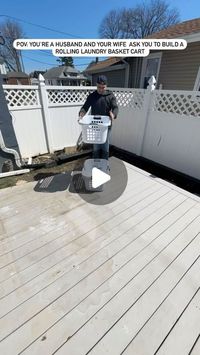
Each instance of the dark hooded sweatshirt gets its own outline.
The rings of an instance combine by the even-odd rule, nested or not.
[[[106,90],[103,94],[99,94],[97,90],[96,89],[93,93],[89,94],[85,102],[80,111],[86,113],[91,106],[91,115],[104,115],[109,116],[109,111],[113,112],[115,118],[117,117],[118,111],[118,107],[115,96],[114,95],[110,90]]]

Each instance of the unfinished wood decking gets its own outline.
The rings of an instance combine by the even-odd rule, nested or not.
[[[85,203],[78,195],[65,190],[46,193],[34,191],[37,181],[14,187],[0,190],[0,348],[1,355],[31,354],[43,355],[52,354],[77,355],[87,354],[166,355],[200,354],[200,223],[200,198],[187,192],[136,167],[126,164],[128,175],[128,184],[124,194],[116,201],[106,206],[97,206]]]

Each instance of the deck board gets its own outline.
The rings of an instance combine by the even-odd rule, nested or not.
[[[199,355],[200,353],[200,332],[199,334],[188,355]]]
[[[0,354],[87,354],[123,354],[148,355],[156,353],[161,354],[187,354],[191,349],[191,355],[196,354],[199,348],[198,334],[200,333],[199,319],[200,313],[199,300],[200,272],[199,250],[200,238],[200,198],[146,172],[125,162],[128,173],[128,185],[122,196],[116,202],[103,206],[91,205],[82,200],[79,196],[68,191],[59,191],[52,193],[41,193],[34,191],[36,181],[0,191],[0,217],[2,234],[0,244]],[[184,333],[184,342],[177,340]]]

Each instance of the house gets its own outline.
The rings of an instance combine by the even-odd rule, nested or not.
[[[6,84],[6,74],[5,74],[3,69],[1,68],[1,64],[0,66],[0,79],[2,80],[2,84]]]
[[[135,87],[146,88],[149,79],[153,74],[157,80],[157,88],[176,90],[200,90],[200,18],[198,18],[177,24],[159,32],[157,32],[148,37],[148,39],[153,38],[159,39],[180,38],[187,40],[187,48],[183,50],[173,50],[151,51],[148,57],[142,58],[136,58],[130,59],[130,72],[129,83],[130,87]]]
[[[4,83],[14,85],[30,85],[30,80],[29,75],[23,72],[19,72],[11,71],[4,76]]]
[[[29,74],[31,84],[34,85],[38,85],[39,83],[39,82],[38,78],[39,74],[45,75],[43,74],[47,71],[34,70],[36,71],[34,71]]]
[[[111,57],[107,59],[102,61],[98,61],[95,63],[89,66],[85,69],[84,73],[90,76],[91,80],[91,85],[96,85],[96,83],[98,75],[106,75],[108,82],[109,86],[114,87],[127,87],[128,85],[129,71],[129,65],[126,61],[125,58],[117,57]]]
[[[45,75],[44,73],[45,82],[48,86],[49,85],[78,86],[85,85],[87,80],[87,78],[79,71],[77,69],[70,66],[57,66],[59,67],[54,67],[46,71]]]
[[[125,57],[117,58],[111,57],[105,60],[97,62],[84,71],[92,76],[92,85],[96,85],[96,79],[99,74],[107,75],[109,87],[116,87],[147,88],[149,78],[154,75],[157,81],[156,88],[176,90],[200,90],[200,18],[198,18],[177,24],[159,32],[157,32],[147,37],[148,39],[152,38],[159,39],[181,38],[187,40],[187,48],[183,50],[154,50],[146,57]]]
[[[6,74],[8,70],[7,69],[6,63],[5,63],[3,59],[2,62],[0,60],[0,74],[6,75],[4,74]]]
[[[6,79],[6,75],[9,70],[7,64],[5,63],[3,58],[1,56],[0,58],[0,73],[3,84],[6,84],[7,80]]]

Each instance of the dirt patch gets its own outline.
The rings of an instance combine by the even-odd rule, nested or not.
[[[82,157],[79,159],[75,158],[69,162],[64,162],[67,158],[74,154],[81,154],[83,153],[89,156],[92,146],[88,144],[81,143],[78,148],[77,146],[70,147],[66,147],[63,149],[55,152],[51,154],[45,154],[38,156],[32,158],[31,164],[36,165],[34,164],[38,164],[47,165],[45,166],[34,168],[30,168],[30,172],[26,174],[16,175],[0,178],[0,189],[24,184],[24,183],[33,181],[37,181],[43,178],[51,176],[65,172],[82,169],[83,164],[85,159],[89,157]]]
[[[44,168],[32,170],[29,173],[20,175],[13,176],[2,178],[0,180],[0,189],[2,189],[8,187],[19,185],[21,185],[25,183],[33,181],[37,181],[48,176],[54,175],[57,174],[64,172],[82,169],[83,163],[85,159],[86,158],[82,158],[71,162],[63,163],[60,165],[48,168]],[[35,159],[34,163],[38,163],[42,161],[38,157],[37,160]]]

